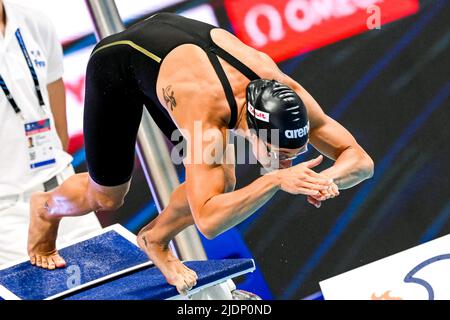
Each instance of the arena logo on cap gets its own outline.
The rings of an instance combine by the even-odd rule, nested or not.
[[[249,0],[243,1],[225,0],[225,6],[237,36],[244,42],[268,54],[276,61],[281,61],[302,53],[319,48],[369,30],[367,23],[373,13],[371,9],[375,6],[379,9],[381,25],[385,24],[415,13],[419,10],[419,0],[284,0]]]
[[[301,128],[293,130],[286,130],[285,133],[286,138],[290,139],[294,139],[301,138],[304,136],[308,135],[310,126],[309,127],[309,122],[302,128]]]
[[[248,111],[257,119],[265,122],[269,122],[270,114],[266,112],[256,109],[249,103],[248,104]]]

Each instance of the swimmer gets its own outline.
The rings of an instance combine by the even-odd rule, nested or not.
[[[206,238],[211,239],[245,220],[280,191],[306,196],[308,202],[318,208],[322,202],[339,195],[340,190],[352,187],[373,175],[374,164],[370,157],[344,127],[325,114],[317,102],[300,84],[281,72],[270,57],[246,45],[227,31],[198,21],[167,13],[160,13],[136,24],[124,31],[106,38],[99,42],[91,55],[87,70],[84,118],[84,134],[88,172],[75,175],[51,192],[34,194],[31,201],[31,219],[29,231],[28,253],[32,264],[45,268],[51,266],[64,267],[66,263],[55,248],[59,221],[64,217],[83,215],[92,211],[110,211],[122,206],[130,185],[138,130],[144,105],[163,133],[170,139],[173,132],[183,128],[188,147],[206,148],[211,142],[202,142],[198,147],[187,137],[194,132],[195,124],[201,122],[203,134],[212,129],[219,133],[213,139],[224,150],[222,162],[185,161],[186,179],[171,195],[170,202],[161,214],[139,232],[137,242],[173,286],[184,295],[196,284],[197,275],[177,259],[169,249],[169,242],[181,231],[193,223]],[[278,166],[241,189],[235,190],[235,166],[233,161],[234,151],[227,142],[229,129],[251,142],[254,155],[263,167],[269,168],[276,158]],[[320,172],[313,171],[323,160],[323,156],[292,166],[292,161],[307,150],[308,143],[333,161],[333,165]],[[260,130],[278,129],[278,137],[259,135]]]

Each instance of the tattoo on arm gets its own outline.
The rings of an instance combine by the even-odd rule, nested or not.
[[[171,87],[171,85],[170,85],[165,88],[162,89],[165,102],[170,108],[173,111],[177,104],[176,100],[174,96],[174,92]]]

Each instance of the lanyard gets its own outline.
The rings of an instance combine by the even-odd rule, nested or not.
[[[38,78],[31,59],[29,55],[21,34],[20,29],[17,29],[15,33],[18,42],[28,66],[30,72],[34,83],[36,93],[41,107],[45,105],[42,95],[40,87]],[[0,86],[9,102],[14,110],[16,114],[20,114],[21,110],[18,106],[1,75],[0,76]]]

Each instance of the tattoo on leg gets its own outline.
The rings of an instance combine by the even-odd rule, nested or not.
[[[171,87],[171,85],[170,85],[165,88],[162,89],[163,93],[163,96],[166,103],[170,108],[173,112],[173,110],[176,106],[177,105],[176,100],[174,96],[174,92]]]

